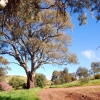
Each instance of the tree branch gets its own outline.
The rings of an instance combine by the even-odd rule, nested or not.
[[[20,64],[18,63],[13,62],[9,62],[9,63],[13,63],[19,65],[20,67]]]
[[[98,50],[100,47],[99,45],[99,48],[98,46],[96,50]]]

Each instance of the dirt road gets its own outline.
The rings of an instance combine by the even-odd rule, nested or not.
[[[68,88],[52,88],[44,89],[40,92],[40,96],[41,100],[100,100],[100,85],[96,86],[94,86],[82,87]]]

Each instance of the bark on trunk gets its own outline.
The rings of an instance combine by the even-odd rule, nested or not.
[[[34,88],[35,88],[35,77],[32,73],[31,75],[31,72],[28,72],[27,77],[27,89]]]

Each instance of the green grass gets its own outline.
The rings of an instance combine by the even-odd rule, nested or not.
[[[13,91],[15,90],[8,92],[0,92],[0,100],[40,100],[40,97],[39,99],[38,94],[41,89],[39,88],[34,88],[36,89],[23,90],[19,90]]]
[[[100,79],[95,79],[97,80],[91,80],[87,83],[86,83],[81,86],[91,86],[96,85],[100,85]]]
[[[87,86],[100,85],[100,79],[96,79],[98,80],[89,80],[89,82],[84,84],[80,84],[80,83],[81,82],[77,81],[72,82],[59,85],[51,85],[51,88],[65,88],[72,87],[83,86]]]
[[[74,82],[67,83],[59,85],[51,85],[51,88],[64,88],[73,87],[80,86],[80,83],[78,81],[74,81]]]

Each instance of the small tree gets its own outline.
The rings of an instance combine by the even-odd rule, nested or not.
[[[84,67],[81,67],[81,66],[77,69],[76,73],[80,80],[82,78],[87,78],[89,75],[88,69]]]
[[[77,80],[76,77],[69,73],[69,81],[73,81]]]
[[[51,82],[52,80],[53,82],[58,79],[59,79],[60,75],[60,74],[56,69],[52,74]]]
[[[100,62],[92,62],[91,65],[91,69],[93,72],[95,74],[100,72]]]
[[[77,72],[76,73],[80,80],[80,84],[83,84],[88,82],[90,80],[88,78],[89,74],[88,69],[84,67],[82,67],[80,66],[77,70]]]
[[[68,68],[64,68],[62,75],[63,79],[64,77],[65,82],[69,82],[70,80],[69,73],[68,72]]]

